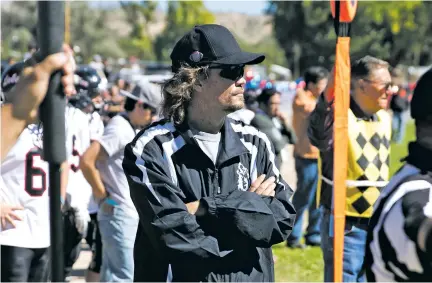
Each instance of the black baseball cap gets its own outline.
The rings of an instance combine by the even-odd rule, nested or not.
[[[264,61],[265,55],[261,54],[246,52],[242,50],[231,32],[224,26],[213,24],[197,25],[189,32],[182,37],[176,44],[170,56],[172,63],[172,71],[177,72],[181,65],[185,63],[193,67],[213,64],[216,65],[251,65],[258,64]]]
[[[418,121],[421,120],[425,120],[432,121],[432,67],[425,73],[424,73],[418,81],[414,90],[413,95],[411,102],[411,114],[412,118]]]
[[[21,72],[27,67],[32,66],[38,62],[40,61],[40,53],[36,52],[33,56],[23,61],[20,61],[14,64],[7,66],[1,76],[1,90],[4,94],[8,92],[15,86],[19,79]]]
[[[19,77],[21,73],[25,66],[25,62],[23,61],[22,61],[9,66],[4,72],[2,75],[1,82],[1,88],[2,92],[6,93],[8,92],[15,86],[19,79]]]

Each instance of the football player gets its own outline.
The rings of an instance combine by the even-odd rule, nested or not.
[[[42,158],[42,128],[37,121],[38,115],[38,108],[46,93],[50,76],[55,70],[63,70],[62,81],[66,95],[73,95],[75,91],[72,82],[72,74],[74,70],[72,51],[65,46],[62,53],[52,55],[36,65],[26,68],[24,63],[18,63],[7,70],[2,78],[2,89],[5,99],[2,109],[1,160],[2,181],[0,190],[1,216],[2,223],[0,233],[1,255],[1,282],[21,281],[49,281],[49,255],[50,237],[48,182],[48,164]],[[62,198],[66,189],[67,169],[68,165],[66,161],[62,166]]]
[[[87,234],[85,238],[87,243],[91,248],[93,253],[92,260],[89,266],[87,276],[87,281],[94,282],[99,281],[99,273],[101,265],[102,244],[98,227],[97,218],[98,206],[95,201],[92,192],[91,187],[85,179],[79,167],[79,158],[90,145],[91,141],[99,138],[103,134],[104,126],[99,114],[95,110],[93,100],[99,95],[101,79],[94,69],[86,66],[78,69],[75,74],[75,78],[74,82],[77,95],[69,99],[69,104],[68,111],[75,121],[76,128],[81,134],[72,137],[73,145],[72,161],[70,159],[71,170],[71,174],[74,178],[73,182],[69,182],[68,190],[73,191],[75,196],[74,207],[73,211],[79,211],[77,219],[70,221],[74,217],[70,215],[66,220],[65,226],[70,227],[69,235],[73,235],[69,239],[70,244],[68,246],[70,254],[65,254],[68,263],[66,272],[70,272],[73,264],[78,257],[80,248],[80,242],[84,234],[75,227],[88,227]],[[70,225],[75,221],[80,222],[86,220],[88,213],[90,218],[90,222],[76,225]]]

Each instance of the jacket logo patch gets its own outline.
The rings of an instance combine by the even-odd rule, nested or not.
[[[238,189],[243,191],[247,191],[249,186],[249,173],[247,169],[243,164],[239,163],[237,170],[238,184]]]

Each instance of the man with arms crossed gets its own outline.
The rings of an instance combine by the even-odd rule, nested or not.
[[[135,280],[146,281],[166,281],[169,263],[172,271],[172,281],[274,281],[274,267],[271,246],[286,240],[291,231],[295,217],[295,211],[289,200],[292,194],[291,188],[283,181],[275,163],[275,155],[268,137],[252,127],[225,116],[244,107],[243,91],[246,82],[243,76],[245,64],[259,64],[266,58],[262,55],[242,51],[230,31],[219,25],[202,25],[195,27],[180,39],[173,49],[171,56],[174,76],[165,83],[163,88],[164,98],[163,112],[166,119],[153,124],[142,132],[126,147],[123,167],[128,180],[132,199],[140,215],[141,239],[136,244],[143,255],[140,259],[140,274],[136,274]]]

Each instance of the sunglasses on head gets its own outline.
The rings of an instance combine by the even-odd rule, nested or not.
[[[210,65],[209,68],[214,69],[219,69],[221,70],[219,74],[222,77],[230,80],[237,81],[244,76],[244,65]]]

